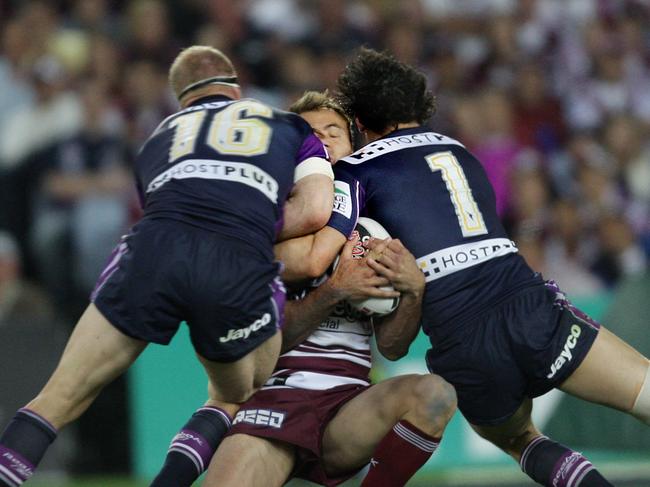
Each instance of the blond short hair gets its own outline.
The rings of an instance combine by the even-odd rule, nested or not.
[[[289,111],[298,114],[311,111],[316,111],[324,109],[328,109],[332,110],[338,114],[347,122],[350,141],[354,142],[353,120],[337,101],[336,99],[329,94],[328,89],[322,92],[316,91],[305,91],[304,94],[289,107]]]
[[[169,71],[169,83],[174,93],[179,101],[184,90],[191,85],[206,79],[219,76],[230,77],[236,77],[236,72],[234,66],[228,57],[219,50],[209,46],[200,46],[192,46],[181,51],[172,64]]]
[[[337,101],[326,90],[322,92],[316,91],[307,91],[289,107],[289,111],[298,114],[309,111],[314,111],[322,109],[330,109],[336,112],[344,118],[349,123],[353,122]]]

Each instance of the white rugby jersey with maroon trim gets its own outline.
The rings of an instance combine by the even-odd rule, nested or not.
[[[293,388],[316,390],[323,390],[343,385],[370,385],[369,375],[371,363],[370,339],[372,335],[372,326],[368,318],[343,302],[338,304],[333,314],[321,323],[318,329],[299,345],[280,356],[274,372],[262,389]]]

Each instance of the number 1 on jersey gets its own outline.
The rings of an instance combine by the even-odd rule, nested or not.
[[[207,111],[202,111],[192,112],[179,116],[170,123],[170,127],[175,127],[175,132],[169,154],[169,162],[172,162],[179,158],[194,152],[197,136]]]
[[[428,155],[425,159],[433,172],[440,171],[443,179],[450,194],[451,201],[454,207],[463,236],[468,237],[480,235],[488,233],[483,217],[473,196],[466,177],[462,168],[458,161],[451,152],[441,152]]]

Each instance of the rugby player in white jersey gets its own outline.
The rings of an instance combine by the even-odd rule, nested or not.
[[[396,377],[371,386],[369,376],[371,364],[370,340],[374,332],[379,350],[391,360],[406,355],[408,348],[401,346],[417,335],[424,281],[412,255],[396,240],[392,241],[395,251],[385,251],[385,263],[391,274],[390,282],[401,294],[400,307],[387,317],[371,319],[350,307],[345,300],[392,296],[388,292],[377,290],[390,281],[380,277],[361,260],[353,259],[353,249],[358,243],[355,237],[345,244],[338,265],[331,275],[316,280],[286,303],[282,353],[271,379],[235,414],[231,432],[215,453],[203,486],[280,486],[292,477],[304,478],[323,485],[336,485],[351,477],[370,462],[371,468],[362,486],[403,486],[436,450],[446,425],[455,411],[456,400],[453,388],[438,376],[428,374]],[[324,93],[308,92],[290,108],[308,121],[334,161],[352,152],[350,125],[340,107]],[[377,243],[376,251],[386,250],[389,241]],[[283,243],[275,247],[281,255]],[[406,334],[409,340],[396,339]]]

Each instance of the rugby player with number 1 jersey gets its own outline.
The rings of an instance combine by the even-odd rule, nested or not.
[[[531,420],[532,399],[556,388],[584,399],[626,412],[650,425],[649,360],[572,305],[553,281],[547,281],[529,268],[497,218],[494,194],[481,163],[458,141],[424,127],[434,110],[434,100],[422,73],[384,53],[363,48],[337,80],[343,106],[353,115],[368,144],[357,152],[339,161],[335,169],[337,194],[346,195],[334,212],[330,225],[346,237],[353,231],[357,214],[374,218],[414,254],[426,280],[421,323],[432,344],[425,358],[430,371],[442,376],[456,388],[459,409],[478,433],[510,454],[530,477],[540,484],[559,487],[611,485],[584,456],[542,435]],[[379,257],[367,261],[380,274],[386,274]]]

